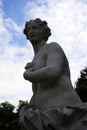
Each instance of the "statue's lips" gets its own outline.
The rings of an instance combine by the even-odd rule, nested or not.
[[[36,36],[36,34],[30,34],[30,37],[32,37]]]

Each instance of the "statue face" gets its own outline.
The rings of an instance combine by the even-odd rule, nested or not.
[[[33,22],[31,22],[28,26],[28,32],[27,36],[30,41],[32,42],[33,41],[39,41],[43,40],[43,33],[41,28],[37,23]]]

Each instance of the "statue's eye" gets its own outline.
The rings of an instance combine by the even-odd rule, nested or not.
[[[38,28],[35,26],[31,26],[33,27],[28,27],[29,32],[30,30],[34,30]]]

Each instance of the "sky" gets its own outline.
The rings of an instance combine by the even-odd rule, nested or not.
[[[25,67],[26,63],[31,61],[33,57],[34,56],[32,47],[30,43],[26,38],[23,33],[24,26],[26,21],[29,21],[30,19],[41,18],[42,20],[46,20],[48,22],[48,26],[51,28],[52,36],[49,38],[48,43],[53,42],[53,41],[59,43],[63,49],[68,59],[71,73],[71,78],[73,87],[75,83],[80,74],[80,71],[86,67],[87,67],[87,0],[14,0],[16,1],[10,0],[0,0],[0,103],[6,101],[8,101],[14,105],[17,106],[19,100],[27,100],[29,101],[32,95],[31,83],[28,82],[23,79],[24,65]]]

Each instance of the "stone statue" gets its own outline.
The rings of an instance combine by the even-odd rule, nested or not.
[[[33,62],[28,63],[25,67],[26,70],[23,75],[25,80],[32,82],[32,85],[33,95],[28,106],[23,107],[20,112],[20,125],[22,130],[87,130],[87,105],[82,103],[80,99],[74,90],[70,79],[70,71],[68,61],[64,52],[58,43],[53,42],[48,44],[47,43],[48,38],[51,34],[51,30],[48,26],[46,21],[42,21],[41,19],[37,18],[37,19],[26,22],[24,33],[29,41],[30,41],[33,47],[34,51],[34,57],[32,61]]]

